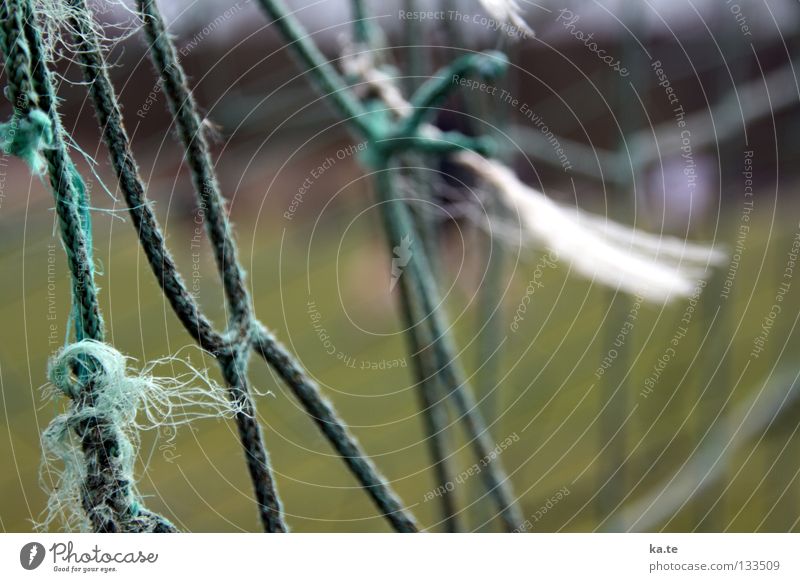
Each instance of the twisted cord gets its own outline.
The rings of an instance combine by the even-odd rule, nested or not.
[[[139,405],[150,385],[147,379],[126,376],[125,358],[111,346],[92,340],[82,340],[66,347],[49,361],[48,374],[53,386],[73,400],[68,412],[55,418],[42,436],[46,454],[56,452],[65,465],[65,472],[60,475],[60,485],[51,493],[50,512],[63,510],[61,503],[73,501],[70,496],[76,487],[80,503],[94,531],[100,533],[176,532],[176,527],[163,517],[144,508],[135,488],[133,473],[136,450],[129,434]],[[70,430],[78,436],[83,457],[83,465],[75,468],[74,453],[67,436]]]
[[[505,528],[509,531],[515,531],[524,519],[513,494],[509,479],[499,462],[493,461],[490,434],[475,400],[470,386],[456,358],[456,350],[449,332],[450,326],[440,300],[436,282],[426,252],[415,254],[410,263],[408,275],[411,285],[401,285],[402,302],[412,306],[418,301],[423,313],[418,320],[404,304],[403,310],[407,325],[414,326],[421,321],[429,325],[433,352],[438,368],[437,372],[452,397],[470,440],[475,456],[487,466],[481,473],[488,495],[494,500]],[[437,74],[418,89],[411,101],[411,114],[399,120],[390,135],[401,139],[415,131],[420,130],[442,146],[442,151],[459,142],[452,140],[449,133],[430,131],[424,124],[426,117],[431,115],[433,107],[444,98],[448,90],[452,90],[451,73],[489,78],[502,74],[508,64],[503,54],[490,52],[468,55],[456,60],[441,74]],[[376,170],[376,190],[381,202],[381,210],[385,228],[391,242],[407,236],[418,239],[413,218],[405,202],[397,198],[394,185],[389,175],[390,162],[397,152],[389,141],[370,144],[375,151],[371,158]],[[462,140],[458,147],[470,146]],[[480,144],[479,138],[473,141],[472,146]]]
[[[406,339],[411,360],[424,435],[429,454],[437,490],[442,491],[437,503],[445,530],[449,532],[459,532],[460,528],[456,499],[452,488],[448,488],[447,484],[453,482],[452,464],[446,432],[448,417],[445,399],[439,398],[435,362],[430,351],[422,349],[428,344],[424,325],[419,325],[408,291],[404,289],[400,295],[402,317],[406,327]],[[354,46],[345,48],[341,65],[347,79],[355,83],[364,82],[370,89],[369,107],[387,107],[401,118],[412,114],[412,106],[405,99],[390,75],[377,67],[374,52],[366,49],[375,46],[372,36],[373,28],[362,26],[366,18],[364,2],[351,2],[354,22]],[[420,221],[423,248],[428,252],[433,251],[429,220],[421,217],[414,217]],[[414,184],[418,192],[424,190],[421,182]],[[414,6],[406,2],[404,6],[412,13]],[[417,159],[410,151],[405,157]],[[411,58],[412,69],[416,63]],[[409,33],[413,27],[409,24]]]
[[[463,149],[479,151],[489,149],[489,141],[481,138],[473,139],[459,133],[431,131],[423,122],[433,113],[430,107],[455,87],[448,69],[421,87],[411,102],[418,106],[409,120],[401,120],[395,124],[387,120],[385,107],[372,108],[366,116],[363,104],[350,104],[352,95],[301,25],[281,0],[259,0],[263,9],[279,28],[291,47],[322,88],[322,93],[338,105],[348,123],[368,138],[369,144],[366,159],[375,169],[378,195],[386,203],[381,205],[384,223],[390,240],[401,240],[404,235],[416,238],[416,230],[408,209],[402,201],[396,198],[393,185],[388,173],[391,159],[402,151],[415,148],[431,153],[452,153]],[[429,325],[440,376],[452,395],[470,437],[470,441],[479,460],[491,458],[492,447],[485,424],[466,380],[455,359],[455,349],[447,333],[447,319],[440,310],[435,280],[425,253],[417,253],[410,264],[409,274]],[[481,472],[489,494],[495,501],[506,529],[513,532],[522,520],[522,514],[515,501],[508,478],[497,462],[487,463],[486,470]],[[508,62],[500,53],[480,53],[457,60],[452,68],[460,73],[490,77],[502,73]]]
[[[271,19],[283,37],[288,40],[293,53],[299,60],[302,66],[311,76],[318,86],[320,94],[324,95],[336,108],[341,116],[348,121],[348,125],[356,129],[360,136],[371,138],[374,134],[373,128],[367,121],[363,104],[357,99],[333,66],[327,60],[316,45],[312,38],[292,14],[282,0],[258,0],[262,8]]]
[[[248,388],[247,373],[249,349],[245,348],[241,353],[221,355],[218,359],[224,380],[229,387],[229,397],[237,410],[236,423],[248,468],[254,487],[259,510],[259,515],[267,532],[281,533],[289,530],[283,520],[281,504],[274,481],[260,425],[257,420],[255,407]]]
[[[73,285],[73,315],[78,342],[86,338],[102,343],[104,333],[95,286],[91,248],[91,226],[84,184],[69,156],[56,106],[56,100],[51,75],[45,60],[44,46],[28,0],[3,2],[0,14],[0,42],[7,64],[7,96],[14,103],[15,116],[25,112],[31,120],[42,118],[38,125],[48,138],[45,145],[41,140],[32,140],[37,152],[42,149],[54,194],[62,241],[67,257]],[[80,485],[80,500],[94,531],[173,531],[174,527],[165,519],[141,507],[133,494],[131,480],[119,460],[120,453],[131,447],[127,437],[116,429],[112,419],[98,411],[96,403],[102,396],[102,387],[98,383],[96,363],[78,354],[69,359],[70,369],[74,371],[78,389],[69,391],[73,401],[69,418],[78,420],[63,425],[79,437],[85,465],[83,469],[85,476]]]
[[[166,31],[163,19],[154,0],[137,0],[149,46],[151,59],[163,83],[164,91],[180,137],[186,151],[186,156],[200,204],[206,209],[206,226],[214,250],[216,262],[222,276],[225,293],[231,312],[231,323],[239,339],[244,340],[249,335],[251,324],[251,304],[244,282],[244,275],[238,261],[237,251],[220,188],[215,172],[195,100],[187,84],[186,77],[176,55],[175,48]]]
[[[239,351],[249,350],[253,320],[250,298],[246,289],[222,195],[219,187],[195,102],[175,53],[175,49],[165,30],[163,19],[153,0],[137,0],[149,46],[151,59],[164,85],[164,90],[184,148],[200,206],[206,210],[206,224],[229,308],[230,352],[217,357],[230,392],[232,400],[241,404],[243,408],[254,413],[255,405],[250,394],[246,378],[246,364]],[[267,532],[287,532],[281,513],[281,508],[262,433],[254,415],[236,414],[236,423],[259,507],[262,524]]]
[[[88,338],[101,341],[104,335],[103,322],[100,314],[90,250],[84,228],[88,228],[88,209],[81,215],[81,210],[88,206],[80,203],[85,194],[80,177],[69,158],[60,119],[55,107],[56,98],[50,71],[46,65],[44,46],[30,6],[30,0],[9,0],[8,7],[11,18],[3,22],[14,28],[21,21],[30,62],[31,86],[41,109],[50,119],[53,137],[51,147],[44,149],[43,154],[47,162],[50,182],[55,195],[56,211],[59,221],[61,235],[73,281],[73,298],[76,316],[75,320],[78,339]],[[19,49],[20,40],[9,46],[10,50]],[[19,40],[19,31],[13,31],[13,36]],[[17,57],[13,57],[14,63],[19,62]],[[7,38],[12,38],[12,34],[7,34]]]
[[[418,528],[412,515],[403,509],[403,505],[384,477],[361,449],[360,445],[354,436],[350,434],[346,424],[338,417],[332,406],[323,396],[316,385],[306,377],[301,369],[267,330],[262,327],[256,331],[254,345],[256,352],[272,365],[283,379],[290,386],[309,414],[345,462],[379,509],[398,532],[416,532]]]
[[[191,293],[187,289],[167,248],[159,224],[145,195],[144,186],[138,172],[115,92],[109,77],[102,53],[93,30],[84,18],[78,18],[73,24],[81,36],[75,39],[79,47],[84,72],[105,142],[110,152],[111,162],[127,202],[144,251],[160,285],[187,331],[203,346],[216,356],[227,350],[226,343],[204,315]],[[266,329],[256,321],[257,332],[253,338],[253,349],[276,370],[346,463],[361,484],[375,501],[385,516],[394,516],[392,524],[402,531],[416,529],[412,515],[403,512],[401,503],[384,477],[379,473],[328,401],[322,396],[317,387],[285,348],[275,341]],[[71,0],[72,5],[91,19],[84,0]]]
[[[96,114],[110,158],[143,249],[158,282],[176,314],[188,332],[199,345],[214,354],[223,349],[224,340],[201,310],[177,269],[176,263],[166,245],[164,236],[150,202],[145,195],[145,189],[130,144],[130,140],[124,125],[120,107],[109,76],[96,34],[90,23],[92,19],[84,0],[71,0],[72,6],[77,9],[73,16],[72,25],[75,32],[75,41]]]
[[[454,132],[430,132],[423,123],[432,113],[430,106],[441,100],[445,93],[453,90],[449,68],[422,87],[411,101],[417,106],[409,120],[401,120],[395,124],[387,121],[385,109],[373,108],[374,115],[364,115],[364,105],[349,105],[351,94],[296,18],[288,10],[282,0],[260,0],[263,9],[279,28],[292,48],[323,89],[323,94],[338,104],[348,123],[367,137],[370,144],[366,158],[376,171],[378,197],[385,203],[380,206],[389,240],[401,240],[404,235],[416,238],[416,230],[408,209],[402,201],[396,198],[393,185],[388,173],[391,159],[400,152],[413,148],[444,154],[466,149],[481,150],[488,149],[488,142],[481,138],[473,139]],[[470,441],[479,460],[490,459],[492,447],[487,429],[467,382],[455,359],[455,349],[449,336],[446,317],[438,307],[438,291],[425,253],[417,253],[410,264],[409,274],[429,325],[441,377],[453,398],[470,437]],[[507,475],[497,462],[487,463],[486,469],[481,472],[489,495],[495,500],[506,529],[513,531],[522,521],[522,514],[515,501]],[[508,62],[498,53],[480,53],[459,59],[452,65],[455,72],[490,77],[502,73]]]
[[[418,312],[419,306],[412,301],[412,290],[408,288],[408,278],[401,278],[400,303],[402,320],[406,328],[408,351],[412,359],[420,409],[437,488],[442,493],[437,499],[445,529],[449,532],[462,532],[454,489],[448,490],[447,484],[454,481],[453,461],[450,452],[452,443],[447,434],[449,417],[446,398],[439,381],[435,356],[429,348],[429,334]],[[420,235],[423,249],[433,261],[436,253],[436,235],[431,217],[422,212],[413,215]],[[412,168],[410,175],[414,180],[413,187],[417,195],[429,200],[425,191],[424,179]],[[405,156],[408,161],[403,164],[416,169],[423,162],[424,157]]]
[[[27,113],[36,101],[29,70],[31,59],[30,52],[24,36],[23,15],[19,9],[12,10],[12,2],[3,2],[0,6],[0,41],[5,59],[6,87],[6,96],[14,106],[15,112],[20,111]]]
[[[410,262],[408,275],[413,284],[402,288],[417,297],[423,312],[423,318],[429,322],[432,339],[432,347],[439,366],[438,372],[454,401],[460,416],[470,437],[470,443],[479,461],[486,460],[486,466],[481,473],[488,493],[495,501],[506,529],[513,532],[524,521],[511,489],[509,479],[498,462],[487,462],[493,458],[492,451],[494,445],[490,439],[488,430],[472,394],[471,388],[455,358],[456,351],[447,332],[449,326],[438,300],[438,291],[425,253],[416,253]],[[404,201],[397,199],[388,166],[379,169],[376,176],[377,185],[376,190],[381,201],[382,215],[389,240],[399,240],[404,236],[416,237],[416,228]]]
[[[27,162],[35,174],[42,175],[47,165],[42,156],[42,150],[52,143],[52,129],[49,117],[39,109],[30,72],[31,55],[25,38],[21,12],[17,10],[9,12],[10,5],[5,2],[0,7],[0,50],[2,50],[6,80],[5,95],[12,104],[13,110],[12,117],[8,122],[0,124],[0,147],[4,152],[21,158]]]
[[[461,530],[454,490],[448,490],[447,484],[453,482],[453,474],[445,434],[447,427],[447,413],[444,400],[437,398],[436,366],[426,348],[423,329],[416,330],[419,320],[415,315],[414,306],[411,299],[413,294],[411,290],[406,288],[409,284],[408,278],[402,277],[400,281],[402,287],[401,294],[401,309],[404,323],[408,329],[406,333],[408,348],[417,381],[417,393],[434,474],[437,487],[442,487],[442,494],[440,499],[441,515],[445,528],[449,532],[457,532]]]
[[[77,424],[74,428],[80,439],[85,462],[86,477],[81,490],[81,502],[94,531],[98,533],[173,533],[179,531],[167,519],[141,506],[132,491],[132,479],[122,473],[119,460],[121,447],[130,445],[121,443],[126,438],[107,417],[95,416]],[[77,409],[94,407],[96,398],[94,386],[88,384],[84,389],[82,400],[74,402]]]

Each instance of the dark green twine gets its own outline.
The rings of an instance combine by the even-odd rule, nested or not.
[[[77,436],[83,459],[79,481],[61,486],[75,485],[78,500],[93,530],[100,532],[135,531],[174,531],[174,527],[165,519],[145,509],[135,495],[132,483],[132,446],[102,405],[108,386],[102,362],[77,348],[90,340],[103,347],[104,330],[97,297],[91,246],[91,222],[85,185],[69,155],[56,105],[56,98],[51,73],[46,62],[43,40],[29,0],[7,0],[0,9],[0,48],[4,54],[7,83],[5,92],[14,109],[11,120],[0,127],[0,143],[4,152],[24,159],[38,175],[46,170],[53,191],[62,243],[67,256],[73,291],[72,315],[77,343],[67,347],[64,353],[71,354],[58,379],[62,382],[68,375],[74,387],[66,392],[72,400],[69,413],[59,418],[71,418],[56,431],[56,420],[50,428],[59,433],[59,443],[71,431]],[[55,442],[52,433],[43,435],[43,444]],[[55,500],[64,491],[63,487],[56,492]],[[71,451],[73,459],[78,451]]]
[[[329,403],[291,355],[254,316],[244,284],[222,198],[199,123],[197,109],[156,6],[151,2],[139,2],[155,66],[161,76],[201,201],[216,208],[209,230],[229,303],[233,309],[232,328],[227,334],[216,331],[187,288],[165,243],[163,234],[147,199],[123,123],[119,105],[96,37],[90,25],[91,18],[83,0],[70,0],[76,10],[73,24],[81,62],[106,146],[143,249],[159,284],[184,327],[200,345],[218,358],[232,398],[239,401],[237,422],[265,528],[269,531],[284,530],[277,494],[269,471],[268,460],[258,424],[253,417],[255,410],[246,382],[246,348],[252,349],[274,369],[295,395],[382,513],[397,531],[416,531],[415,521]]]
[[[155,68],[159,74],[188,162],[199,203],[207,208],[206,223],[231,315],[225,332],[216,331],[188,291],[164,242],[163,234],[148,203],[123,123],[120,110],[84,0],[70,0],[72,25],[80,59],[106,145],[148,261],[177,316],[195,340],[217,358],[224,376],[265,531],[287,531],[247,378],[249,354],[252,349],[277,371],[392,526],[399,531],[417,531],[417,524],[314,383],[254,315],[228,218],[197,108],[155,3],[151,0],[137,0]],[[76,340],[54,362],[67,362],[72,374],[67,394],[73,399],[68,419],[48,434],[51,443],[63,441],[66,434],[77,435],[83,457],[79,475],[80,504],[94,531],[174,531],[174,525],[142,507],[132,477],[133,444],[121,424],[113,394],[119,394],[118,380],[129,386],[95,350],[103,341],[103,325],[98,306],[91,249],[91,226],[85,187],[68,154],[40,32],[28,0],[11,0],[0,7],[0,37],[8,74],[7,95],[15,106],[11,120],[0,127],[0,144],[5,152],[23,157],[35,172],[47,171],[54,193],[61,234],[73,282],[73,314]],[[409,150],[441,155],[467,148],[481,152],[489,152],[490,142],[450,132],[431,137],[422,125],[450,89],[441,77],[423,85],[412,100],[413,114],[400,122],[391,120],[386,112],[358,100],[280,2],[261,1],[339,111],[370,144],[368,162],[377,169],[388,231],[393,241],[400,232],[412,233],[414,226],[402,202],[395,199],[387,171],[395,155]],[[421,311],[433,349],[429,365],[448,388],[466,425],[477,454],[485,456],[488,434],[462,375],[454,363],[454,350],[444,332],[449,328],[443,314],[435,311],[437,293],[429,265],[422,259],[412,261],[407,284],[402,285],[408,312]],[[494,462],[484,473],[489,494],[494,498],[507,527],[518,521],[507,478]],[[456,60],[451,71],[488,78],[499,73],[506,63],[501,54],[478,54]],[[440,433],[441,423],[428,428]],[[52,377],[57,387],[62,378]]]
[[[57,390],[73,399],[73,404],[67,412],[55,418],[41,436],[46,459],[60,461],[64,468],[56,475],[59,482],[49,497],[47,526],[52,519],[64,513],[68,524],[82,524],[77,507],[82,508],[94,532],[164,533],[177,531],[174,525],[161,516],[146,509],[135,487],[134,470],[136,451],[132,438],[136,439],[135,420],[138,408],[147,406],[148,393],[160,389],[150,377],[126,377],[125,357],[106,344],[90,340],[83,340],[69,345],[59,352],[49,363],[49,379]],[[77,435],[83,459],[76,453],[71,434]]]
[[[458,85],[451,81],[456,77],[477,77],[490,80],[504,73],[508,63],[504,54],[497,52],[470,54],[461,57],[420,87],[411,98],[411,114],[395,121],[383,103],[361,103],[337,72],[315,45],[311,37],[281,0],[258,0],[261,5],[325,97],[331,102],[356,134],[367,141],[368,149],[362,160],[375,171],[376,188],[391,249],[405,237],[417,240],[416,227],[405,202],[397,197],[390,172],[393,160],[400,154],[410,151],[441,156],[467,149],[483,154],[492,153],[493,141],[486,138],[473,138],[457,132],[441,132],[432,136],[425,124],[435,113],[437,108]],[[424,252],[416,252],[410,262],[408,272],[410,283],[401,285],[401,292],[408,295],[403,300],[403,311],[408,327],[413,328],[419,324],[428,326],[432,352],[436,362],[436,373],[452,398],[467,431],[476,456],[486,460],[492,448],[488,430],[472,395],[471,389],[457,363],[456,350],[448,332],[450,328],[440,302],[436,281]],[[481,473],[489,496],[493,499],[506,529],[513,532],[521,523],[522,515],[510,486],[510,481],[495,459]],[[364,22],[363,6],[357,3],[356,20]],[[409,306],[420,305],[422,315],[417,320]],[[419,366],[420,382],[428,376]],[[432,425],[428,427],[436,432],[436,427]]]

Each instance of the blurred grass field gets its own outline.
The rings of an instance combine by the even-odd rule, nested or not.
[[[601,380],[594,376],[633,301],[567,274],[568,265],[546,270],[516,333],[509,326],[537,263],[536,250],[508,248],[500,344],[495,357],[501,373],[495,386],[474,386],[496,442],[519,436],[501,455],[526,516],[533,516],[549,498],[565,486],[570,493],[532,525],[532,531],[588,531],[609,526],[621,506],[646,497],[674,473],[732,409],[756,395],[775,370],[797,369],[798,340],[794,331],[800,309],[798,282],[788,291],[760,358],[748,357],[774,300],[797,229],[797,205],[789,196],[770,199],[767,193],[758,205],[729,299],[720,298],[729,266],[717,270],[698,303],[687,331],[647,399],[640,392],[673,338],[688,305],[682,300],[664,307],[642,306],[624,349]],[[268,198],[259,214],[233,204],[233,216],[258,315],[302,361],[421,522],[439,530],[436,502],[424,500],[434,487],[409,367],[361,370],[361,363],[408,359],[389,283],[389,259],[373,208],[351,197],[333,203],[319,223],[303,217],[288,224],[277,219],[284,203]],[[0,289],[6,299],[0,307],[0,381],[3,437],[0,441],[0,526],[5,531],[30,531],[46,505],[39,483],[39,434],[62,405],[42,398],[47,358],[63,343],[69,310],[69,289],[63,253],[53,231],[52,214],[41,185],[34,182],[24,204],[24,187],[5,195],[21,197],[1,207]],[[143,438],[137,472],[149,505],[189,531],[254,531],[258,528],[248,479],[232,422],[206,419],[180,431],[171,443],[168,434],[147,434]],[[262,423],[290,526],[297,531],[388,531],[387,525],[285,387],[254,357],[251,370]],[[794,403],[738,448],[715,481],[665,522],[653,527],[674,531],[800,531],[800,436],[800,408]],[[154,281],[129,223],[97,212],[95,247],[102,272],[99,282],[110,342],[141,362],[176,353],[189,342]],[[461,257],[439,273],[465,365],[471,377],[484,362],[477,362],[481,322],[474,295],[484,265],[474,226],[464,228],[465,247],[454,246],[450,256]],[[207,247],[199,260],[190,245],[192,222],[167,221],[167,236],[189,282],[198,284],[199,298],[218,323],[224,320],[219,287]],[[483,494],[478,475],[455,488],[469,528],[478,528],[491,513],[474,502]],[[449,431],[459,472],[475,463],[457,422]],[[730,208],[718,226],[717,239],[733,249],[739,221],[738,208]],[[313,301],[327,333],[344,360],[328,354],[309,317],[308,302]],[[218,379],[213,360],[188,349],[193,364],[200,362]],[[161,215],[171,211],[159,203]]]

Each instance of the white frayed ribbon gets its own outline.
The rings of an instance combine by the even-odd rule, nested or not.
[[[481,3],[491,16],[499,21],[515,27],[529,36],[534,36],[534,32],[529,26],[522,16],[522,11],[517,0],[480,0]]]
[[[609,220],[605,217],[561,205],[523,183],[511,169],[497,161],[488,159],[472,151],[463,151],[453,155],[452,159],[470,170],[496,189],[506,206],[517,211],[528,239],[556,253],[582,276],[654,302],[662,302],[681,297],[689,297],[695,293],[699,282],[707,276],[707,268],[726,261],[726,254],[721,250],[671,237],[655,235]],[[377,69],[369,52],[345,52],[342,61],[344,70],[363,79],[399,117],[406,117],[412,112],[412,106],[402,95],[391,77]],[[434,139],[442,133],[431,124],[421,126],[422,134]]]
[[[526,235],[535,242],[555,253],[583,276],[652,301],[661,302],[680,297],[689,297],[694,293],[699,279],[704,278],[707,268],[725,261],[725,254],[719,250],[670,237],[654,235],[614,222],[603,217],[558,204],[540,192],[521,182],[513,171],[496,161],[487,159],[473,152],[463,151],[453,157],[495,188],[507,206],[518,213]]]

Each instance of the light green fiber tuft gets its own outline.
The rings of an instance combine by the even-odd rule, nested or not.
[[[153,361],[138,372],[128,366],[128,358],[109,345],[93,340],[83,340],[66,346],[51,359],[48,366],[50,396],[67,395],[72,401],[67,411],[54,419],[41,435],[44,454],[40,477],[43,486],[50,496],[42,528],[47,529],[55,521],[60,521],[70,530],[90,530],[83,505],[87,466],[79,439],[89,422],[110,437],[104,441],[116,443],[117,450],[107,450],[107,458],[113,472],[119,478],[114,483],[125,482],[126,490],[120,490],[129,514],[135,516],[142,506],[140,497],[136,490],[134,473],[139,431],[175,427],[200,419],[230,417],[241,411],[228,400],[225,389],[208,379],[204,370],[193,367],[189,360],[175,356]],[[171,366],[174,376],[162,378],[150,374],[156,366]],[[169,430],[164,438],[174,438],[176,430]]]
[[[46,162],[42,155],[41,151],[52,146],[53,132],[51,120],[44,112],[38,109],[33,109],[24,115],[14,115],[11,120],[0,125],[0,147],[5,153],[19,157],[27,163],[35,174],[39,175],[43,174],[46,168]]]

